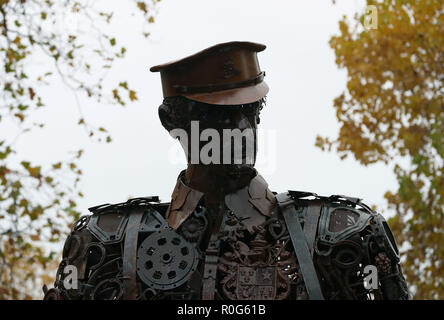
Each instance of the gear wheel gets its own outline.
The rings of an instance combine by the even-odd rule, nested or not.
[[[140,244],[137,254],[137,273],[140,278],[145,284],[154,289],[167,290],[175,288],[181,285],[187,281],[196,268],[198,263],[198,255],[193,245],[188,242],[181,236],[172,229],[168,228],[159,231],[150,235]]]

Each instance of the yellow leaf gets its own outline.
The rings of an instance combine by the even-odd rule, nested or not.
[[[137,95],[136,97],[136,92],[132,90],[130,90],[129,93],[129,97],[131,101],[138,100]]]

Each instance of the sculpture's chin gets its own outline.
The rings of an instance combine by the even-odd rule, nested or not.
[[[255,172],[254,165],[252,164],[233,164],[229,165],[212,165],[212,169],[213,173],[221,178],[236,179],[241,179],[245,177],[251,177]]]
[[[232,165],[229,165],[229,174],[237,175],[248,174],[253,170],[254,166],[254,164],[236,164]]]

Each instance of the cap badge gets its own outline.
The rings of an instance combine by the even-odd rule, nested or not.
[[[234,62],[231,60],[233,59],[229,59],[225,61],[223,65],[223,78],[228,79],[239,74],[239,72],[234,66]]]

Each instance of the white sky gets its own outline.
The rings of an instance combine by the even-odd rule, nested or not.
[[[141,19],[131,18],[132,1],[106,0],[108,8],[116,11],[113,31],[129,51],[126,59],[116,64],[107,81],[117,83],[124,76],[138,93],[138,101],[126,107],[100,105],[86,99],[81,100],[83,110],[88,121],[98,126],[104,125],[112,134],[113,141],[110,145],[90,142],[82,128],[76,125],[79,117],[72,93],[56,81],[43,91],[47,106],[35,118],[45,119],[47,127],[22,138],[17,146],[20,152],[39,163],[50,163],[59,158],[66,158],[68,152],[82,148],[86,149],[81,164],[84,173],[81,186],[85,197],[78,202],[86,214],[88,206],[125,201],[129,197],[157,195],[164,201],[169,201],[178,174],[186,165],[170,163],[168,155],[176,144],[162,127],[157,115],[157,110],[162,98],[159,74],[149,72],[150,66],[183,57],[220,42],[237,40],[259,42],[267,45],[267,49],[259,54],[260,67],[266,71],[266,81],[270,87],[267,106],[261,114],[261,128],[269,132],[275,132],[277,138],[275,171],[263,164],[257,167],[274,191],[297,190],[312,191],[322,195],[341,194],[361,197],[368,203],[383,208],[385,203],[383,195],[386,190],[395,190],[396,184],[391,169],[383,165],[361,166],[353,158],[342,162],[335,153],[323,152],[314,146],[316,134],[335,138],[339,128],[332,105],[332,100],[344,90],[346,82],[346,72],[338,69],[334,61],[334,54],[328,44],[329,38],[338,32],[338,22],[343,14],[350,15],[363,9],[363,1],[352,0],[340,1],[334,6],[330,0],[315,1],[211,0],[162,0],[155,23],[150,30],[152,36],[146,40],[140,35]],[[266,161],[264,156],[257,161]]]

